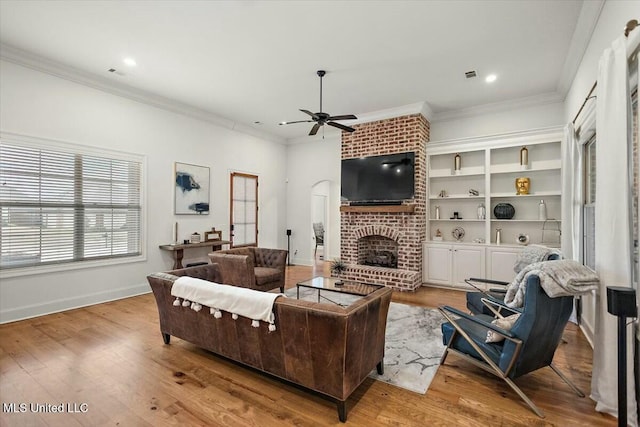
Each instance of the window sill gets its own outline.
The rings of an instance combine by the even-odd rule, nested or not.
[[[134,257],[79,262],[75,262],[60,264],[41,266],[34,266],[14,268],[0,271],[0,279],[52,273],[102,267],[132,263],[134,263],[146,261],[146,255],[144,254]]]

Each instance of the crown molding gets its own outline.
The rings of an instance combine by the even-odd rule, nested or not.
[[[423,116],[430,122],[435,114],[433,110],[430,105],[426,102],[424,102],[421,111],[420,111]]]
[[[77,69],[49,59],[25,51],[0,42],[0,59],[85,86],[128,99],[162,109],[214,124],[221,127],[246,134],[280,144],[286,144],[285,139],[266,132],[262,132],[251,127],[169,98],[160,96]]]
[[[427,144],[427,151],[430,152],[450,151],[453,145],[458,151],[476,150],[489,143],[493,147],[509,146],[516,143],[523,144],[530,144],[539,143],[547,141],[562,140],[564,126],[552,126],[547,127],[502,133],[452,139],[446,140],[432,141]]]
[[[496,113],[523,108],[550,104],[562,102],[564,98],[556,92],[551,92],[542,94],[495,103],[493,103],[453,110],[435,113],[433,117],[433,122],[441,122],[454,120],[464,118],[468,118],[492,113]]]
[[[426,102],[420,102],[412,104],[366,113],[360,113],[357,120],[350,121],[349,124],[359,124],[372,122],[387,119],[421,113],[428,119],[433,115],[430,108]]]

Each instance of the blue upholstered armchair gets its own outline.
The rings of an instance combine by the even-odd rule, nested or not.
[[[472,278],[465,280],[470,286],[475,286],[473,282],[499,286],[503,288],[492,288],[487,292],[468,292],[466,296],[467,303],[465,304],[472,314],[483,314],[492,315],[493,311],[488,306],[483,303],[482,299],[489,297],[496,299],[503,300],[506,292],[506,286],[510,284],[506,282],[487,279]],[[552,251],[544,260],[558,260],[561,258],[559,254]]]
[[[443,340],[446,348],[439,364],[444,364],[447,354],[453,353],[471,362],[477,366],[503,379],[527,404],[538,416],[544,417],[543,413],[522,391],[513,381],[519,377],[549,365],[581,398],[585,395],[551,363],[572,310],[573,304],[573,296],[550,298],[541,287],[538,276],[532,275],[527,279],[524,305],[522,309],[506,308],[512,313],[521,313],[509,331],[491,323],[495,318],[485,314],[470,315],[454,308],[446,306],[438,308],[448,321],[442,324]],[[498,342],[486,342],[488,329],[493,331],[505,340]],[[486,298],[486,301],[498,307],[506,307],[499,299]]]

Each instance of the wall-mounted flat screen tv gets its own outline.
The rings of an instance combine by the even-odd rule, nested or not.
[[[392,154],[349,159],[343,159],[341,166],[341,195],[343,201],[364,202],[396,202],[412,198],[414,194],[414,164],[415,156],[414,152]]]

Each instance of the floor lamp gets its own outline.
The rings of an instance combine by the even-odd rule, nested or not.
[[[626,318],[637,318],[636,294],[634,289],[625,287],[610,287],[607,287],[607,311],[611,314],[618,317],[618,426],[627,427],[627,363],[626,358],[627,354],[626,331]]]
[[[291,266],[290,257],[290,238],[292,233],[291,229],[287,229],[286,231],[287,239],[287,265],[290,266]]]

